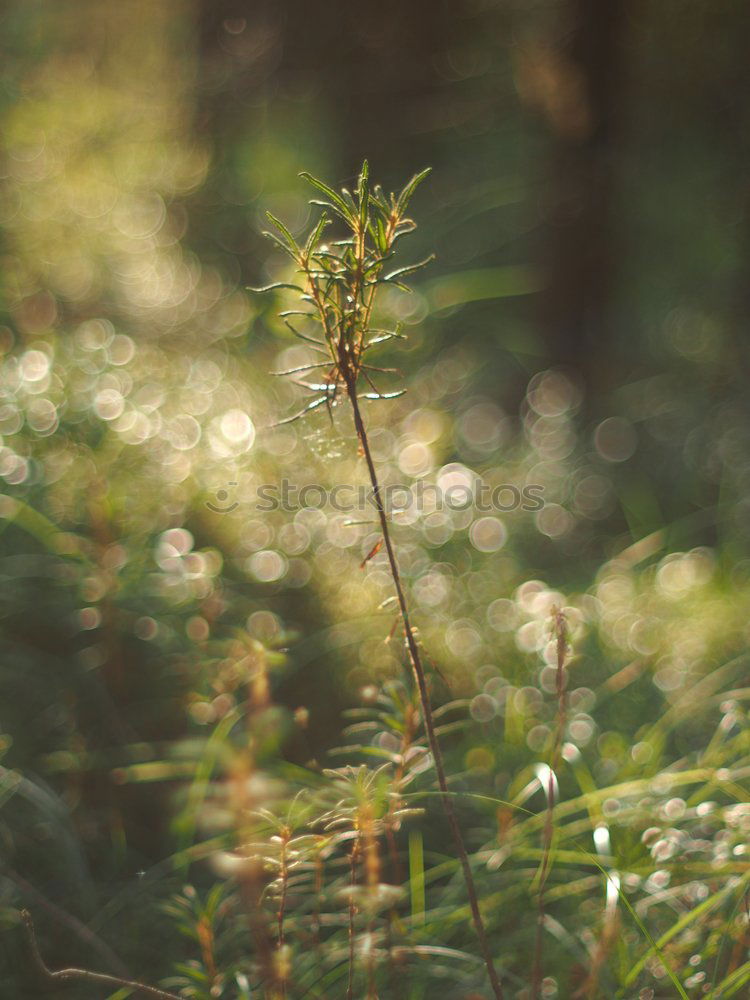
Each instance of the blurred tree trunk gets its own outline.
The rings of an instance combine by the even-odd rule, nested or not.
[[[326,103],[337,115],[336,131],[342,165],[354,175],[365,157],[369,157],[379,178],[400,178],[432,156],[432,136],[421,127],[429,117],[441,84],[436,68],[437,58],[447,47],[445,5],[434,0],[381,0],[373,5],[334,5],[325,33],[331,51],[335,53],[335,71],[323,74]],[[295,39],[303,51],[308,45],[304,32]],[[307,9],[306,0],[293,0],[292,6]]]
[[[520,74],[522,96],[542,111],[552,137],[549,177],[544,184],[542,200],[543,220],[540,255],[546,283],[540,298],[538,319],[553,363],[577,368],[589,387],[607,382],[612,343],[612,296],[618,257],[615,219],[617,140],[622,91],[624,14],[629,0],[564,0],[554,41],[526,55]]]
[[[448,44],[446,5],[432,0],[382,0],[377,4],[311,4],[306,0],[200,0],[198,7],[198,38],[204,69],[203,88],[208,80],[209,99],[204,98],[205,124],[216,129],[237,114],[249,98],[257,103],[266,83],[274,90],[318,92],[321,104],[333,115],[331,127],[324,139],[337,145],[334,154],[344,169],[355,172],[366,155],[377,159],[378,172],[391,169],[403,174],[405,157],[409,160],[419,123],[439,83],[435,57]]]

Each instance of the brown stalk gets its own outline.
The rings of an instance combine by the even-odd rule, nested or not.
[[[197,928],[197,933],[202,954],[203,962],[212,985],[216,982],[217,972],[214,953],[215,942],[213,930],[209,919],[205,916],[200,919]]]
[[[287,987],[283,951],[285,944],[285,930],[284,926],[288,886],[287,847],[290,835],[289,831],[285,826],[281,835],[280,869],[281,889],[277,918],[277,951],[279,958],[279,980],[278,984],[282,1000],[287,997]]]
[[[321,942],[321,902],[324,884],[325,866],[322,851],[322,846],[318,842],[315,857],[315,903],[313,915],[313,928],[312,937],[313,947],[317,952],[320,948]]]
[[[585,996],[587,1000],[596,1000],[597,995],[600,991],[599,986],[600,975],[606,959],[616,942],[619,923],[616,910],[611,915],[605,914],[601,936],[593,955],[589,974],[578,996]]]
[[[374,828],[372,807],[369,803],[360,810],[360,821],[363,834],[363,865],[366,885],[369,893],[376,895],[380,881],[380,860],[377,839]],[[376,997],[375,984],[375,953],[372,945],[373,923],[373,909],[368,906],[367,927],[367,932],[370,938],[370,945],[368,955],[367,976],[368,980],[367,995],[367,1000],[372,1000]]]
[[[545,915],[545,887],[550,868],[552,842],[554,832],[555,782],[562,754],[562,748],[566,719],[565,679],[564,668],[567,649],[567,623],[563,612],[554,607],[553,612],[553,630],[556,640],[556,674],[557,722],[550,766],[547,793],[547,804],[544,829],[543,857],[539,873],[538,910],[533,969],[531,1000],[537,1000],[541,986],[543,971],[543,939]]]
[[[109,965],[119,976],[127,977],[129,971],[118,956],[94,933],[84,924],[75,917],[56,905],[46,897],[14,870],[3,869],[2,874],[13,882],[28,899],[37,907],[44,909],[54,921],[65,927],[88,947],[97,951],[103,961]]]
[[[391,877],[393,885],[402,885],[403,875],[399,858],[395,833],[394,812],[400,807],[402,800],[391,798],[385,820],[385,834],[390,857]],[[406,755],[412,744],[418,712],[410,701],[405,714],[405,726],[401,741],[399,760],[393,778],[393,788],[400,789],[404,776]],[[393,934],[397,921],[397,909],[393,904],[389,909],[388,919],[385,926],[386,950],[389,957],[390,984],[395,996],[400,997],[403,993],[403,982],[397,973],[397,963],[394,959]],[[389,637],[389,641],[396,629],[398,622],[397,617]]]
[[[261,865],[249,863],[240,880],[240,893],[248,923],[248,927],[263,980],[275,991],[276,971],[274,961],[273,945],[267,924],[263,917],[261,899],[264,886]]]
[[[418,690],[428,741],[435,765],[442,805],[455,845],[462,871],[473,921],[481,952],[496,1000],[503,1000],[503,992],[490,950],[469,860],[448,787],[442,753],[436,733],[425,672],[419,648],[412,627],[409,612],[391,536],[389,522],[381,497],[381,489],[358,399],[355,375],[345,370],[348,394],[351,402],[356,432],[367,465],[391,573],[393,579],[416,684]]]
[[[348,980],[346,1000],[353,1000],[354,994],[355,925],[356,909],[355,899],[356,873],[359,856],[359,837],[353,844],[350,856],[350,895],[348,915],[348,941],[349,953]]]
[[[44,961],[39,950],[33,922],[29,911],[23,909],[20,914],[25,930],[28,951],[34,971],[40,981],[51,987],[63,985],[75,981],[80,981],[114,988],[128,988],[143,996],[157,998],[157,1000],[182,1000],[176,994],[132,980],[78,968],[66,968],[55,971],[50,970]]]

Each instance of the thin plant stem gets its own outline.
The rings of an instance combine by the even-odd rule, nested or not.
[[[602,932],[591,961],[591,966],[585,986],[587,1000],[595,1000],[600,991],[599,984],[602,969],[607,958],[616,942],[619,921],[617,911],[613,909],[613,913],[605,912]]]
[[[377,897],[378,888],[380,881],[380,862],[377,839],[373,827],[373,816],[371,808],[368,803],[360,812],[360,820],[363,832],[363,862],[365,881],[368,893],[372,897]],[[376,1000],[375,981],[375,952],[373,944],[374,924],[374,910],[372,906],[368,905],[366,932],[368,944],[367,949],[367,1000]]]
[[[403,997],[404,985],[402,977],[398,975],[394,958],[393,939],[398,917],[396,908],[393,904],[389,909],[388,916],[385,926],[386,950],[389,957],[389,981],[395,997]],[[405,727],[402,736],[398,762],[393,780],[393,787],[400,790],[404,776],[406,756],[413,740],[417,711],[410,701],[405,713]],[[390,803],[385,828],[391,866],[391,877],[394,885],[401,885],[404,880],[398,853],[393,818],[393,814],[400,800],[393,799]],[[398,622],[398,617],[394,625],[394,629]]]
[[[277,918],[277,951],[279,959],[279,981],[278,985],[282,1000],[287,997],[287,987],[284,958],[285,938],[285,930],[284,926],[288,887],[288,877],[287,848],[289,836],[289,832],[285,829],[282,834],[282,839],[280,861],[280,868],[281,890]]]
[[[503,990],[495,967],[478,901],[475,884],[463,838],[449,793],[442,753],[436,733],[425,673],[419,648],[413,630],[390,531],[389,521],[382,501],[380,484],[370,447],[366,428],[360,409],[355,378],[348,377],[347,385],[357,435],[367,465],[392,577],[394,584],[415,680],[419,695],[428,741],[435,766],[443,809],[452,835],[462,870],[472,917],[482,956],[496,1000],[503,1000]]]
[[[552,627],[556,642],[556,677],[557,721],[548,778],[547,799],[543,837],[543,855],[539,873],[538,900],[538,909],[534,955],[531,1000],[537,1000],[541,987],[543,972],[543,942],[545,915],[545,888],[550,869],[554,826],[555,791],[562,750],[567,713],[565,693],[565,661],[567,650],[567,624],[564,613],[560,610],[554,607]]]
[[[265,984],[269,984],[275,993],[275,978],[276,972],[273,957],[273,945],[268,928],[262,916],[261,897],[263,889],[262,876],[260,871],[256,866],[249,867],[247,872],[243,874],[239,884],[241,898],[247,919],[250,936],[257,956],[262,978]]]
[[[217,971],[215,957],[215,942],[214,935],[210,920],[205,915],[199,922],[197,926],[197,932],[199,941],[201,948],[203,960],[209,980],[212,986],[216,982],[217,976]]]
[[[127,988],[142,996],[157,998],[157,1000],[182,1000],[176,994],[132,980],[110,975],[73,967],[52,971],[45,963],[40,952],[31,915],[28,910],[21,910],[21,917],[25,930],[28,949],[33,969],[39,980],[51,987],[64,985],[76,981],[116,988]]]
[[[348,959],[349,963],[348,970],[348,979],[346,1000],[353,1000],[354,992],[355,925],[356,908],[354,891],[356,886],[356,870],[359,853],[359,843],[357,839],[353,844],[350,856],[350,894],[348,916],[349,920],[348,927],[348,946],[349,950]]]
[[[2,869],[2,874],[17,885],[21,892],[31,900],[35,906],[42,908],[57,922],[79,938],[86,946],[97,951],[104,962],[108,963],[116,974],[127,978],[128,970],[118,956],[94,933],[84,924],[72,915],[66,912],[48,899],[14,870]]]
[[[315,952],[319,951],[321,943],[321,904],[324,884],[325,864],[322,852],[322,848],[318,845],[315,855],[315,881],[314,886],[315,898],[315,902],[313,914],[313,922],[312,941]]]

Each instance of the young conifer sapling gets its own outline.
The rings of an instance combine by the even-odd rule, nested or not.
[[[391,266],[401,237],[417,228],[406,212],[413,194],[430,172],[429,168],[415,175],[398,195],[386,196],[380,186],[370,186],[368,163],[364,162],[354,194],[344,189],[339,193],[307,172],[301,174],[319,193],[312,203],[323,210],[304,243],[299,243],[281,220],[267,214],[276,231],[267,235],[293,261],[298,279],[290,283],[280,282],[255,291],[290,288],[299,294],[302,308],[284,311],[282,318],[294,335],[312,347],[321,359],[277,374],[303,376],[298,383],[312,395],[304,407],[281,423],[291,422],[324,405],[330,412],[337,403],[348,401],[362,455],[366,463],[403,628],[404,636],[419,698],[430,750],[434,761],[443,809],[453,838],[460,863],[479,946],[495,998],[502,1000],[503,992],[492,958],[469,860],[448,787],[442,752],[436,733],[426,675],[396,557],[389,520],[361,406],[361,400],[386,400],[402,395],[404,388],[382,393],[374,380],[397,371],[369,364],[372,348],[402,335],[400,331],[373,329],[373,315],[378,293],[388,285],[409,291],[403,280],[433,259],[399,267]],[[344,237],[327,244],[323,234],[334,220],[344,228]],[[314,333],[296,329],[297,318],[314,325]]]

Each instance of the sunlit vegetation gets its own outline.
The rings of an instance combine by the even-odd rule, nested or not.
[[[746,165],[739,153],[743,12],[718,28],[711,5],[694,4],[677,25],[656,3],[611,24],[577,0],[395,5],[374,13],[267,1],[239,14],[229,2],[10,2],[5,8],[0,219],[0,995],[12,998],[166,996],[197,1000],[389,1000],[742,998],[750,982],[750,783],[747,504],[750,471],[744,338]],[[368,456],[388,504],[386,538],[376,502],[352,512],[322,501],[336,486],[372,490]],[[394,187],[429,162],[435,170],[392,200],[357,168],[366,154]],[[597,52],[616,76],[615,39],[630,70],[610,89],[600,86]],[[278,501],[282,484],[314,487],[304,502]],[[401,609],[390,549],[404,585]],[[277,243],[262,236],[270,211]]]

